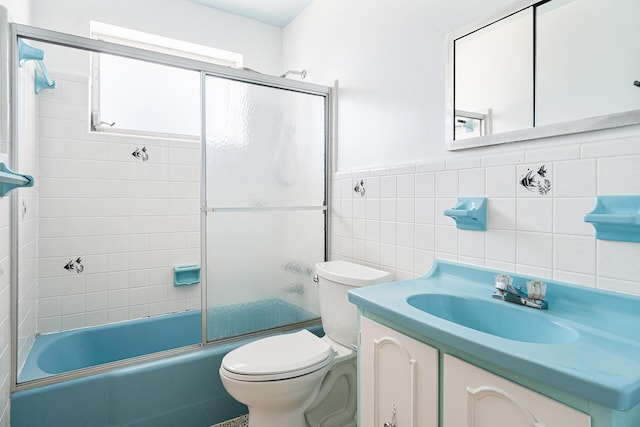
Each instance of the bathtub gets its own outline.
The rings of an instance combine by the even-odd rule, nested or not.
[[[231,350],[251,341],[254,337],[209,346],[151,361],[139,363],[84,377],[16,392],[11,397],[11,427],[47,426],[52,427],[148,426],[159,427],[205,427],[248,413],[247,408],[230,397],[223,388],[218,373],[222,358]],[[201,323],[199,310],[41,336],[36,341],[19,376],[21,382],[146,354],[199,343],[201,339]],[[208,333],[210,339],[239,334],[312,319],[318,316],[278,299],[211,309],[208,313]],[[322,335],[320,324],[307,328],[318,335]]]

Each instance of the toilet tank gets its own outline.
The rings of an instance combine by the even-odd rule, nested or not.
[[[320,310],[323,328],[327,336],[333,340],[349,348],[355,348],[357,333],[357,307],[348,301],[348,290],[360,287],[387,282],[391,281],[391,274],[387,272],[341,260],[320,263],[316,264],[316,273],[318,277],[318,286]]]

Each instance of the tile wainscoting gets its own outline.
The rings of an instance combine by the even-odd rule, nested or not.
[[[584,222],[584,215],[594,208],[596,195],[640,194],[640,136],[618,139],[604,140],[480,156],[468,156],[464,152],[457,157],[429,162],[334,173],[332,181],[331,234],[331,258],[351,260],[393,272],[397,281],[426,274],[434,258],[449,260],[588,286],[640,295],[640,244],[595,239],[593,226]],[[486,231],[457,230],[453,219],[443,215],[444,210],[454,207],[457,197],[488,197],[488,225]]]

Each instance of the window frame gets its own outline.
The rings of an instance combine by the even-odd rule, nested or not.
[[[102,41],[174,56],[233,68],[242,68],[243,60],[242,54],[193,43],[122,27],[91,20],[90,25],[90,39]],[[158,132],[117,127],[115,122],[109,123],[101,116],[100,105],[101,84],[100,79],[100,52],[92,52],[90,63],[90,131],[108,133],[190,140],[200,140],[200,135]]]

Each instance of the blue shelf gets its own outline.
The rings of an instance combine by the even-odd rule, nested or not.
[[[483,197],[472,197],[468,198],[460,198],[458,199],[455,207],[444,211],[444,215],[451,217],[455,220],[458,229],[483,231],[486,230],[487,214],[487,199]]]
[[[619,196],[597,196],[594,210],[584,215],[584,221],[593,225],[595,229],[595,235],[597,239],[631,242],[640,242],[640,195],[623,195]]]

